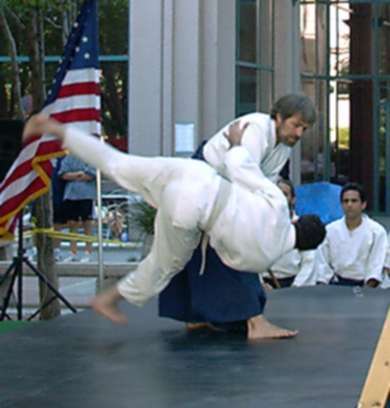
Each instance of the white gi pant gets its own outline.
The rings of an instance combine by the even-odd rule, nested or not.
[[[117,286],[119,293],[129,302],[138,306],[142,305],[149,299],[163,290],[174,275],[182,270],[189,260],[200,241],[202,232],[201,230],[202,222],[210,205],[210,196],[207,190],[211,187],[205,181],[211,178],[217,180],[214,175],[214,170],[209,169],[204,163],[194,161],[190,164],[189,160],[162,158],[149,159],[136,156],[130,156],[126,168],[127,187],[133,191],[142,194],[151,205],[158,208],[154,228],[154,239],[150,253],[139,265],[135,271],[130,273],[119,282]],[[205,173],[205,178],[200,177],[194,180],[194,174]]]

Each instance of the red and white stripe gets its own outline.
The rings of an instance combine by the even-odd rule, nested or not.
[[[53,167],[51,160],[64,154],[60,143],[49,134],[32,138],[24,145],[20,153],[0,185],[0,238],[12,235],[15,225],[15,218],[22,208],[34,199],[48,191]],[[41,111],[63,123],[69,123],[89,133],[100,135],[101,130],[100,117],[100,88],[99,83],[100,71],[92,68],[67,71],[56,99]]]

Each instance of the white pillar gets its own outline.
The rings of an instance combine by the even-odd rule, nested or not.
[[[301,92],[300,71],[300,58],[301,54],[300,49],[299,14],[299,2],[288,1],[284,2],[275,1],[275,6],[275,95],[276,99],[283,95],[288,93]],[[298,144],[293,151],[290,168],[290,176],[295,185],[300,184],[301,180],[300,160],[301,154],[300,144]]]
[[[202,120],[199,127],[200,135],[200,139],[210,137],[220,126],[234,118],[235,112],[235,85],[236,80],[235,71],[236,27],[235,0],[209,0],[201,2],[203,6],[202,11],[203,22],[202,39],[202,68],[203,81],[202,85],[203,93],[201,103],[201,110]]]
[[[129,9],[129,136],[129,148],[131,152],[146,155],[174,155],[175,145],[174,132],[176,123],[193,123],[195,131],[195,144],[212,134],[224,123],[234,117],[235,93],[235,0],[150,0],[146,1],[130,0]]]

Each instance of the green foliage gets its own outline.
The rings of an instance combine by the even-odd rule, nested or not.
[[[100,0],[99,5],[100,46],[102,54],[113,55],[127,55],[128,51],[128,0]]]
[[[149,205],[145,201],[141,200],[133,203],[129,211],[129,220],[131,225],[144,235],[154,235],[154,223],[156,215],[157,210]]]
[[[339,148],[344,149],[349,149],[350,133],[350,132],[349,128],[340,128],[339,131]]]
[[[44,43],[42,47],[46,56],[60,56],[63,51],[63,42],[65,36],[78,13],[83,0],[0,0],[0,6],[3,10],[15,41],[17,50],[18,56],[29,56],[29,33],[31,29],[31,14],[38,11],[43,14],[43,31]],[[103,127],[108,135],[126,137],[127,127],[127,100],[128,68],[127,63],[119,62],[105,62],[101,64],[102,70],[102,113]],[[101,55],[128,55],[128,0],[99,0],[99,37]],[[11,90],[13,81],[10,63],[0,63],[0,117],[7,118],[15,117],[14,103]],[[33,80],[29,64],[23,62],[19,64],[22,95],[28,95],[34,92],[32,86]],[[57,67],[57,62],[46,63],[45,89],[49,90]],[[10,56],[9,45],[7,41],[0,41],[0,56]],[[4,35],[0,28],[0,38],[4,39]]]

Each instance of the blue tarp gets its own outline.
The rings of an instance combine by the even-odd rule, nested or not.
[[[341,186],[327,182],[316,182],[298,186],[296,189],[296,212],[298,216],[306,214],[317,214],[325,224],[327,224],[342,217],[343,213],[340,201],[340,196]]]

